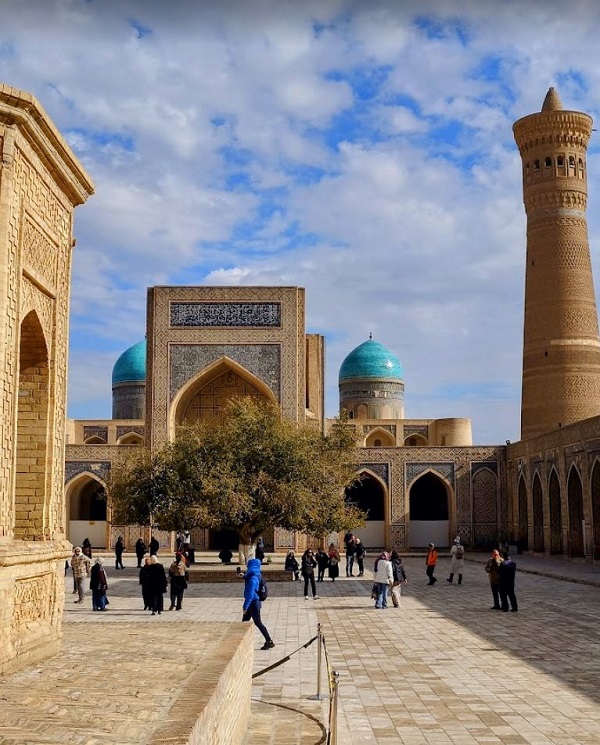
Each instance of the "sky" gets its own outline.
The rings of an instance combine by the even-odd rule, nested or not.
[[[476,445],[519,440],[525,239],[520,160],[511,132],[514,120],[539,110],[549,86],[555,86],[566,109],[582,110],[600,119],[600,3],[556,0],[220,0],[0,0],[0,82],[28,91],[38,98],[94,181],[96,193],[76,211],[71,303],[68,414],[77,419],[111,418],[111,372],[118,355],[145,335],[146,288],[155,285],[293,285],[307,288],[306,330],[326,337],[326,405],[328,417],[338,413],[338,369],[345,356],[371,334],[397,356],[405,370],[405,413],[408,418],[470,417]],[[600,277],[600,146],[596,134],[588,151],[588,222],[595,275]]]

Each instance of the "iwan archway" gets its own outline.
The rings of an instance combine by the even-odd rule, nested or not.
[[[236,362],[227,357],[223,357],[207,367],[195,377],[175,396],[171,410],[171,432],[173,436],[175,427],[184,423],[192,423],[208,419],[213,419],[221,417],[228,401],[234,398],[247,397],[278,403],[273,393],[262,381]]]
[[[68,513],[69,539],[73,545],[81,545],[85,537],[89,539],[94,548],[107,548],[108,523],[107,518],[107,496],[104,484],[96,477],[89,473],[81,473],[67,485],[66,494],[66,500]]]
[[[346,489],[345,494],[346,501],[355,505],[361,510],[367,513],[366,525],[353,531],[357,535],[368,550],[379,548],[385,548],[387,544],[386,535],[386,488],[383,482],[375,475],[366,470],[361,472],[359,481]]]
[[[450,545],[450,511],[451,489],[448,483],[440,476],[432,472],[428,471],[413,482],[409,490],[409,544],[411,548],[424,548],[432,541],[437,547],[446,547]]]

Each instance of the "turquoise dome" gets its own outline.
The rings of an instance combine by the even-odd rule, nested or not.
[[[339,373],[339,382],[355,379],[363,379],[388,380],[392,379],[403,380],[403,369],[397,357],[393,354],[382,344],[370,338],[358,346],[348,354],[342,363]]]
[[[113,368],[112,375],[112,385],[125,382],[142,382],[146,380],[146,362],[147,344],[145,339],[128,348],[117,360]]]

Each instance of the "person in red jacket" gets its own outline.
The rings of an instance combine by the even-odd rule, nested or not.
[[[438,556],[437,552],[433,543],[428,543],[428,551],[426,561],[426,573],[429,578],[428,585],[433,585],[438,580],[434,576],[435,568]]]

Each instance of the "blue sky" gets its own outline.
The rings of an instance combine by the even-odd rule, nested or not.
[[[121,351],[145,336],[146,287],[159,284],[277,284],[305,286],[307,293],[307,328],[326,336],[327,410],[332,417],[337,411],[337,372],[345,355],[372,334],[398,356],[405,370],[407,417],[472,417],[475,442],[489,444],[518,439],[525,241],[519,158],[510,129],[517,118],[539,110],[549,85],[557,86],[565,108],[587,111],[598,121],[600,105],[599,11],[594,3],[574,0],[565,19],[564,4],[555,0],[495,1],[228,0],[218,3],[187,0],[3,0],[0,30],[0,81],[35,94],[95,181],[97,193],[76,213],[73,273],[68,411],[73,418],[108,418],[111,412],[111,369]],[[589,154],[589,225],[593,262],[598,277],[600,168],[598,141],[592,141]]]

